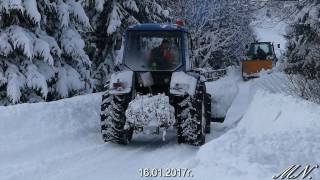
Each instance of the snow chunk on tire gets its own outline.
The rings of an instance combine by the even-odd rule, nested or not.
[[[130,102],[125,114],[127,119],[127,123],[134,124],[139,127],[153,126],[157,126],[167,128],[171,126],[175,121],[175,112],[174,107],[172,107],[169,103],[169,97],[163,94],[158,94],[160,95],[153,96],[149,95],[137,96],[134,100]]]

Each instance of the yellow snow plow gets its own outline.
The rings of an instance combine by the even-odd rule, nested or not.
[[[254,42],[256,43],[252,43],[246,47],[247,50],[246,55],[246,59],[242,61],[242,76],[245,81],[251,78],[259,77],[259,73],[263,70],[271,70],[276,62],[277,60],[274,49],[273,43],[269,42]],[[280,46],[278,43],[278,48],[280,48]]]

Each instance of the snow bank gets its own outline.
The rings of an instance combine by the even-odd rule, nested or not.
[[[262,91],[258,91],[254,97],[250,106],[243,118],[236,127],[219,138],[204,145],[199,152],[194,160],[188,165],[194,167],[194,173],[198,179],[212,179],[213,176],[217,179],[250,179],[254,180],[259,179],[271,180],[274,175],[277,175],[292,164],[300,164],[305,165],[309,164],[314,165],[318,163],[315,158],[320,152],[320,134],[318,133],[320,126],[320,106],[303,100],[280,94],[273,94]],[[320,173],[313,172],[311,176],[316,180]]]
[[[238,92],[237,81],[239,81],[241,78],[239,70],[233,67],[227,70],[227,74],[226,76],[221,78],[216,81],[206,83],[207,92],[211,93],[212,99],[212,116],[218,118],[225,117],[227,113],[227,112],[231,105]]]
[[[22,104],[6,107],[0,106],[0,179],[10,179],[14,180],[23,179],[50,179],[53,175],[58,175],[62,165],[66,165],[67,157],[70,157],[86,150],[86,148],[95,147],[102,142],[99,123],[100,112],[101,94],[93,94],[91,95],[81,96],[49,103]],[[57,170],[52,173],[52,168]],[[56,178],[59,179],[69,179],[67,178]]]
[[[170,127],[175,121],[175,111],[173,107],[169,104],[169,97],[163,94],[158,94],[160,95],[152,96],[151,95],[137,96],[131,103],[130,101],[129,106],[126,112],[127,122],[129,122],[138,126],[140,126],[144,127],[149,125],[158,127],[159,126]]]

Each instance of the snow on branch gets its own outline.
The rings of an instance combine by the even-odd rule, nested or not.
[[[24,11],[24,6],[23,8],[22,1],[20,0],[0,0],[0,11],[5,11],[7,13],[12,10],[18,10],[22,12]]]
[[[7,78],[7,95],[13,103],[17,103],[20,101],[21,93],[21,89],[24,88],[25,84],[26,84],[26,80],[23,74],[19,71],[18,67],[12,64],[8,64],[8,67],[5,73],[5,75]]]
[[[54,55],[58,56],[59,58],[61,55],[62,51],[59,46],[56,40],[52,37],[48,35],[43,31],[39,31],[37,34],[41,40],[44,40],[49,45],[51,54]]]
[[[105,2],[105,0],[95,0],[95,8],[98,12],[102,12],[103,10],[103,6]]]
[[[37,69],[41,75],[43,75],[45,77],[46,81],[50,81],[51,79],[55,77],[56,69],[54,66],[49,65],[43,61],[35,61],[34,63],[37,67]]]
[[[107,33],[110,35],[116,32],[118,27],[120,27],[122,23],[121,22],[122,18],[123,20],[123,15],[120,10],[119,7],[120,6],[116,3],[114,3],[113,8],[109,16],[108,24],[107,27],[108,27],[107,29]]]
[[[60,95],[62,97],[68,97],[69,93],[69,91],[75,90],[79,90],[84,89],[84,84],[81,80],[81,75],[74,69],[70,66],[65,64],[66,65],[64,65],[58,69],[58,76],[59,76],[57,84],[57,91]]]
[[[79,24],[83,25],[83,27],[87,30],[91,30],[92,28],[90,24],[89,19],[86,14],[80,2],[76,2],[73,0],[68,0],[67,3],[69,6],[69,11],[71,16],[74,21],[79,23]]]
[[[9,39],[6,33],[2,32],[0,34],[0,55],[4,56],[8,56],[13,50],[13,49],[9,42]]]
[[[59,16],[60,26],[63,27],[68,27],[70,22],[69,6],[65,3],[61,1],[59,1],[59,2],[56,8],[57,8],[58,18]]]
[[[22,50],[24,55],[28,57],[30,59],[32,59],[33,55],[33,39],[32,35],[34,35],[27,30],[21,27],[15,25],[10,27],[7,30],[9,37],[10,41],[13,45],[13,48],[16,49],[20,49]]]
[[[53,65],[54,61],[52,56],[51,53],[51,49],[50,44],[46,41],[42,39],[36,38],[36,35],[26,29],[23,28],[19,26],[13,25],[15,26],[11,26],[6,30],[7,34],[7,36],[5,33],[1,33],[0,38],[0,54],[8,55],[8,54],[12,52],[12,49],[10,43],[13,45],[13,49],[16,50],[21,50],[25,56],[31,60],[35,57],[34,56],[42,57],[44,61],[51,65]],[[60,49],[54,39],[47,36],[41,36],[45,39],[52,42],[51,43],[54,52],[55,50],[58,55],[59,53]]]
[[[35,39],[34,44],[34,55],[36,55],[43,58],[48,64],[53,65],[54,61],[53,58],[50,53],[50,48],[49,44],[45,41],[41,39],[37,39],[39,38]]]
[[[124,2],[123,1],[123,6],[126,8],[135,12],[139,12],[139,10],[135,1],[133,0],[128,0]]]
[[[44,98],[46,98],[48,93],[48,88],[47,84],[46,79],[38,70],[38,69],[35,65],[31,64],[29,64],[26,69],[26,78],[27,86],[30,88],[37,90],[41,90],[41,94],[42,94]]]
[[[85,46],[85,42],[82,39],[80,35],[76,30],[69,28],[68,28],[64,30],[61,37],[61,45],[64,53],[66,54],[70,54],[77,62],[82,64],[91,65],[91,62],[84,50]]]
[[[41,16],[37,8],[37,4],[36,0],[24,0],[24,5],[26,12],[25,12],[35,23],[40,24],[41,18]]]

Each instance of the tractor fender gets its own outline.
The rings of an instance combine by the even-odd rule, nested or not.
[[[187,94],[191,96],[193,96],[195,93],[198,80],[197,78],[193,76],[181,71],[182,72],[173,72],[172,75],[170,85],[170,94],[175,95],[183,96]]]
[[[133,71],[118,71],[120,72],[116,72],[111,75],[109,87],[109,93],[112,94],[118,95],[119,94],[125,94],[130,93],[132,89],[133,79],[133,75],[134,75]]]

